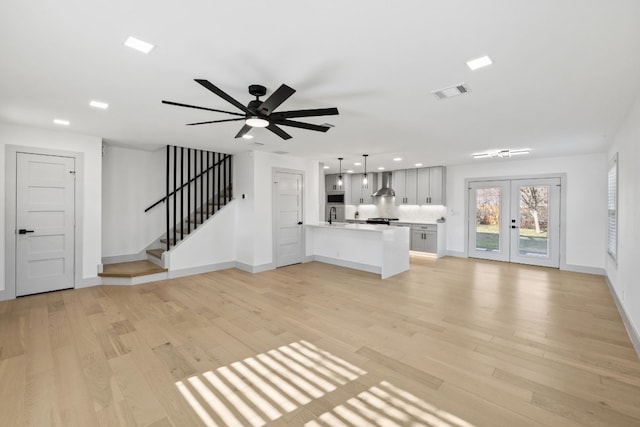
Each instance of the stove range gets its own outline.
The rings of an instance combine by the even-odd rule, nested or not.
[[[378,224],[389,225],[391,221],[398,221],[398,218],[384,218],[380,217],[382,218],[368,218],[365,223],[372,224]]]

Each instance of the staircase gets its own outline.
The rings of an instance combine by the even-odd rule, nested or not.
[[[145,213],[164,203],[166,220],[166,231],[146,249],[148,261],[124,263],[105,265],[100,276],[115,279],[129,278],[131,284],[144,283],[143,275],[159,281],[159,274],[167,275],[166,254],[195,232],[233,199],[232,186],[232,156],[227,154],[174,146],[166,146],[166,195],[147,208]]]

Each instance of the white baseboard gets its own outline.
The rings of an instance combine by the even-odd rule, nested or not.
[[[463,251],[455,251],[447,250],[446,252],[446,256],[449,256],[463,258],[468,258],[465,252]]]
[[[206,273],[226,269],[233,268],[236,266],[236,262],[230,261],[226,262],[195,267],[169,271],[168,274],[168,278],[176,278],[193,275]]]
[[[154,274],[132,277],[102,277],[102,285],[112,286],[110,285],[119,286],[130,286],[157,281],[166,280],[169,278],[167,272],[163,272]]]
[[[75,285],[75,289],[85,288],[100,285],[102,284],[102,277],[97,276],[95,277],[77,279]]]
[[[240,262],[236,261],[234,267],[246,272],[253,273],[260,273],[266,271],[273,270],[277,267],[272,263],[269,263],[255,266]]]
[[[640,334],[633,324],[617,294],[612,284],[607,275],[603,275],[608,286],[610,292],[613,298],[619,313],[622,319],[628,334],[632,343],[639,357],[640,357]]]
[[[102,257],[102,264],[113,264],[118,263],[138,261],[142,260],[146,260],[147,258],[146,250],[141,251],[141,252],[133,254],[122,255],[106,257]]]
[[[348,261],[340,259],[316,255],[313,260],[325,263],[354,269],[368,272],[378,274],[382,274],[382,267],[376,266],[360,263]]]
[[[589,267],[588,266],[572,265],[566,264],[562,266],[561,265],[560,270],[574,272],[605,276],[605,271],[603,268]]]

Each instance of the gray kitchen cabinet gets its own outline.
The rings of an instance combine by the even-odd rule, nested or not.
[[[421,168],[417,170],[417,204],[422,205],[428,204],[435,205],[443,205],[446,203],[445,194],[445,166],[437,166],[435,167]]]
[[[410,249],[414,251],[426,252],[435,254],[438,253],[437,224],[427,224],[425,225],[416,225],[412,226],[411,231]]]
[[[364,174],[360,173],[358,174],[350,174],[350,198],[348,198],[348,204],[356,205],[363,204],[369,204],[373,203],[372,195],[377,189],[378,182],[376,173],[368,173],[367,176],[368,182],[366,186],[362,184]]]
[[[395,205],[413,205],[417,204],[417,169],[407,169],[405,170],[397,170],[392,172],[392,187],[396,193],[395,200]]]
[[[348,175],[344,174],[342,176],[342,185],[339,184],[339,174],[326,174],[325,177],[325,189],[327,192],[332,191],[346,191],[347,182]]]

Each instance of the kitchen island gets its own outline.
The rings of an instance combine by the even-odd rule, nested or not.
[[[386,225],[337,223],[306,224],[306,246],[310,259],[331,264],[347,267],[379,274],[384,279],[408,270],[409,266],[409,255],[410,233],[408,228],[400,227],[391,227]]]

